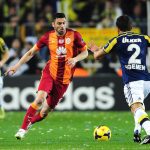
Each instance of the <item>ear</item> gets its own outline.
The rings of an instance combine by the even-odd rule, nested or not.
[[[52,27],[54,27],[54,22],[52,22]]]
[[[69,25],[68,21],[67,23],[66,21],[66,27],[70,26]]]

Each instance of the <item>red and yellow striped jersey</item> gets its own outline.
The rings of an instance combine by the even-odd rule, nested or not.
[[[51,76],[53,77],[53,79],[58,81],[64,84],[68,84],[71,81],[75,68],[70,68],[66,63],[69,58],[72,58],[78,55],[81,51],[85,51],[87,48],[86,44],[83,40],[79,32],[75,31],[71,29],[67,29],[66,32],[67,33],[63,36],[57,36],[55,30],[52,30],[44,34],[38,41],[35,46],[40,50],[42,47],[47,46],[49,50],[50,56],[50,61],[49,59],[50,64],[49,68]]]

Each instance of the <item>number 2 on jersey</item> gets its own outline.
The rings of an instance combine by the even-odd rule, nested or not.
[[[134,48],[135,50],[135,51],[129,59],[128,64],[141,64],[141,60],[136,58],[139,56],[140,52],[140,47],[136,44],[130,44],[127,49],[129,51],[133,51]]]

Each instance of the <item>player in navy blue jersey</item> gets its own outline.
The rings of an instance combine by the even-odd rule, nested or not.
[[[150,45],[150,36],[138,34],[131,32],[132,27],[132,23],[129,17],[125,15],[124,15],[117,18],[116,24],[118,31],[118,36],[115,37],[110,40],[109,41],[104,47],[100,47],[96,46],[93,42],[89,43],[89,48],[94,54],[94,58],[97,59],[101,58],[107,54],[113,51],[114,51],[118,54],[121,65],[122,70],[124,86],[124,94],[127,102],[131,110],[131,111],[134,115],[135,124],[134,133],[134,141],[137,142],[141,142],[141,144],[145,144],[150,143],[150,121],[148,115],[145,111],[144,102],[144,100],[150,92],[150,75],[147,70],[146,61],[147,47],[149,47]],[[142,141],[141,140],[141,127],[144,129],[147,135],[144,137]]]

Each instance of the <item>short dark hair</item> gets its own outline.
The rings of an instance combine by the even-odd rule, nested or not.
[[[118,17],[116,22],[116,26],[122,31],[130,31],[132,28],[132,23],[130,19],[127,15],[123,15],[119,17]]]
[[[56,13],[53,18],[53,20],[57,19],[58,18],[66,18],[65,14],[63,13]]]

